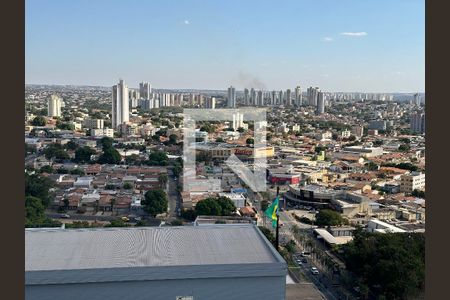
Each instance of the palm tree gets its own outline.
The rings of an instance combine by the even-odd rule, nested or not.
[[[167,174],[163,173],[162,173],[158,175],[158,180],[161,185],[162,186],[166,186],[168,179]]]

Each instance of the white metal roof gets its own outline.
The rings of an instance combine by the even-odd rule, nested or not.
[[[31,271],[91,269],[195,265],[247,264],[275,263],[280,262],[280,257],[268,243],[254,225],[240,224],[238,225],[224,225],[169,227],[123,228],[77,229],[33,229],[25,231],[25,271]]]

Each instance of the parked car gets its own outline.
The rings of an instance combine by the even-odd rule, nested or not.
[[[319,273],[318,269],[316,267],[312,267],[311,269],[311,273],[315,275],[318,275]]]
[[[121,217],[122,221],[127,222],[131,220],[127,217],[122,217],[122,219]]]
[[[63,214],[59,217],[67,219],[70,218],[70,215],[66,214]]]

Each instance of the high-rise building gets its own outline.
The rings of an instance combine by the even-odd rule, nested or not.
[[[216,104],[216,100],[215,97],[210,97],[212,98],[208,98],[206,102],[206,108],[211,109],[215,109]]]
[[[414,93],[413,100],[413,105],[418,106],[420,106],[421,101],[420,97],[418,93],[416,93],[415,95]]]
[[[229,108],[235,108],[236,106],[236,95],[235,88],[232,86],[231,85],[228,89],[228,93],[227,106]]]
[[[151,84],[147,82],[142,82],[139,84],[139,88],[140,96],[145,99],[150,99],[152,90]]]
[[[321,90],[317,87],[313,88],[314,87],[309,87],[307,91],[307,95],[308,105],[313,106],[317,106],[318,98],[318,92]]]
[[[411,113],[410,124],[410,129],[412,132],[419,133],[425,133],[425,113],[421,112],[417,112],[412,114]]]
[[[136,108],[138,105],[138,101],[140,97],[140,93],[139,91],[130,89],[129,92],[129,104],[130,108]]]
[[[249,101],[249,91],[246,87],[244,90],[244,105],[248,106],[250,104]]]
[[[319,91],[318,90],[317,101],[317,106],[316,113],[319,114],[323,114],[325,110],[325,96],[323,92]]]
[[[263,106],[264,104],[264,94],[262,90],[260,90],[259,92],[258,90],[257,102],[257,106]]]
[[[51,117],[59,117],[61,116],[61,112],[62,100],[59,96],[55,95],[51,95],[48,100],[48,116]]]
[[[274,89],[271,93],[271,104],[270,102],[271,106],[272,106],[276,105],[277,99],[277,94],[275,90]]]
[[[364,132],[364,127],[360,125],[355,125],[357,126],[353,126],[351,132],[355,137],[360,138],[363,136]]]
[[[298,106],[302,106],[303,102],[302,104],[302,93],[300,85],[299,87],[298,85],[295,89],[295,104]]]
[[[232,127],[235,131],[236,130],[241,127],[243,127],[243,114],[239,113],[235,113],[237,114],[233,114],[233,120]]]
[[[292,104],[291,99],[292,101],[291,96],[291,91],[292,90],[288,89],[286,91],[286,98],[285,105],[286,107],[290,107]]]
[[[250,105],[256,105],[257,99],[256,101],[257,96],[256,98],[257,95],[255,90],[253,89],[255,88],[251,88],[250,95]]]
[[[279,92],[278,97],[277,104],[282,105],[283,105],[283,102],[284,94],[282,90],[280,91]]]
[[[128,87],[121,78],[119,84],[112,86],[112,126],[115,130],[119,125],[129,121],[129,101],[128,97],[129,95],[128,91]]]

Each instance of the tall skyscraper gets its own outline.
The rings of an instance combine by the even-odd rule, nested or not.
[[[271,93],[271,99],[270,97],[271,103],[270,101],[271,106],[277,105],[276,104],[277,98],[277,94],[275,90],[274,89]]]
[[[48,100],[48,116],[51,117],[60,117],[61,115],[62,99],[58,96],[54,95],[51,95]]]
[[[248,106],[249,104],[250,106],[249,99],[249,91],[246,87],[244,90],[244,105]]]
[[[288,89],[286,91],[286,98],[285,105],[286,107],[290,107],[292,104],[291,99],[292,101],[291,96],[291,91],[292,90]]]
[[[303,102],[302,104],[302,93],[300,85],[299,87],[298,85],[295,89],[295,104],[298,106],[302,106]]]
[[[239,113],[235,113],[237,114],[233,114],[233,118],[232,127],[235,131],[236,130],[240,127],[243,127],[243,114]]]
[[[149,99],[151,98],[151,94],[152,88],[150,83],[146,82],[142,82],[139,84],[139,88],[140,96],[145,99]]]
[[[314,87],[309,87],[307,91],[307,95],[308,105],[313,106],[317,106],[318,96],[319,89],[318,87],[312,88]]]
[[[415,95],[414,93],[413,100],[413,105],[418,106],[420,106],[420,101],[421,103],[420,99],[421,100],[419,95],[417,92]]]
[[[235,88],[231,86],[228,88],[228,92],[227,107],[230,108],[236,108],[236,97]]]
[[[317,106],[316,113],[319,114],[323,114],[325,110],[325,97],[324,93],[319,90],[318,92],[317,99]]]
[[[410,130],[416,133],[425,133],[425,113],[421,112],[418,112],[411,114],[410,123]]]
[[[282,105],[283,105],[283,99],[284,97],[282,89],[280,92],[279,90],[279,95],[277,100],[277,104]]]
[[[118,84],[112,87],[112,126],[115,130],[119,125],[129,121],[129,98],[128,87],[121,78]]]
[[[256,99],[257,97],[256,92],[253,87],[252,89],[251,87],[250,94],[250,105],[254,106],[254,104],[255,106],[257,101]]]

